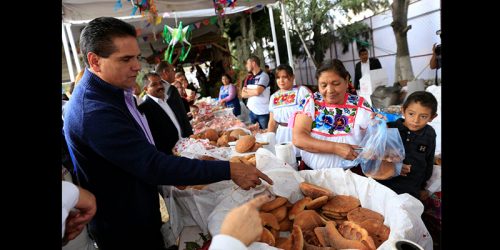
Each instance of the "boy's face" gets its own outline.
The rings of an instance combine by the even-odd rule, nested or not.
[[[410,103],[406,109],[401,108],[405,119],[404,124],[410,131],[414,132],[420,130],[425,127],[427,123],[432,121],[438,114],[432,115],[432,109],[427,107],[422,106],[419,102]]]

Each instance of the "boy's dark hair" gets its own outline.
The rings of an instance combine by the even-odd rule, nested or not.
[[[406,109],[410,104],[415,103],[419,103],[420,105],[431,109],[431,115],[436,115],[437,111],[437,104],[438,106],[437,100],[434,96],[434,95],[429,92],[423,91],[415,91],[417,92],[413,92],[410,96],[409,95],[403,105],[403,109]]]
[[[332,60],[328,60],[326,61],[317,69],[316,74],[316,80],[318,80],[320,75],[324,72],[327,71],[332,71],[334,72],[342,78],[345,79],[349,76],[349,74],[342,62],[338,59],[334,59]]]
[[[89,22],[89,23],[83,30],[80,36],[80,47],[86,67],[90,67],[87,57],[88,52],[92,52],[98,55],[98,56],[106,58],[116,51],[116,47],[114,46],[113,39],[119,37],[126,37],[130,36],[136,38],[136,31],[134,26],[123,21],[112,17],[99,17]]]
[[[257,56],[253,55],[252,55],[246,60],[249,60],[254,61],[259,67],[260,65],[260,60]]]
[[[286,71],[287,75],[292,76],[294,76],[293,70],[289,65],[285,64],[282,64],[278,66],[275,70],[275,71],[277,75],[277,72],[282,70]]]
[[[363,47],[364,48],[362,48],[358,51],[358,55],[362,53],[360,52],[368,52],[368,50],[367,49]]]

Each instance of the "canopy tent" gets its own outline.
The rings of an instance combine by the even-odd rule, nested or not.
[[[156,25],[149,23],[146,16],[142,15],[138,9],[133,16],[132,13],[134,7],[130,1],[124,0],[119,1],[115,0],[62,0],[63,42],[70,78],[74,82],[73,61],[77,71],[81,70],[80,60],[78,58],[78,54],[77,43],[82,29],[93,19],[102,16],[109,16],[121,19],[135,26],[143,39],[137,39],[142,50],[150,51],[150,44],[155,48],[160,48],[165,46],[161,41],[162,39],[160,35],[165,24],[171,27],[176,27],[181,20],[184,26],[191,24],[197,24],[198,28],[192,34],[193,40],[197,36],[201,36],[213,31],[214,27],[209,25],[199,25],[202,22],[206,22],[207,19],[216,18],[217,14],[212,0],[154,0],[157,12],[161,19],[160,23]],[[230,15],[250,10],[254,12],[262,9],[267,5],[276,3],[278,0],[241,0],[236,2],[236,7],[224,7],[224,15]],[[273,31],[273,38],[276,52],[278,50],[275,36]],[[287,38],[287,47],[289,47],[289,39],[287,30],[285,24],[285,31]],[[121,7],[117,9],[117,2],[121,2]],[[289,49],[289,57],[291,60],[291,49]],[[274,32],[274,25],[271,27]],[[73,60],[70,55],[73,54]],[[283,10],[283,4],[281,6]]]

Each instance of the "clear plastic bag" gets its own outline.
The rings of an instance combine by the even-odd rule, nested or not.
[[[371,119],[365,135],[359,145],[361,148],[357,158],[352,161],[346,160],[343,161],[343,165],[356,165],[360,164],[364,174],[375,179],[388,179],[400,175],[403,162],[405,155],[404,146],[397,128],[387,128],[386,122],[380,118]]]

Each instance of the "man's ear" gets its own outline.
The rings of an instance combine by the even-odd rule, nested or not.
[[[100,66],[99,61],[100,63],[100,57],[96,54],[92,52],[88,52],[87,57],[89,64],[89,65],[93,72],[100,72]]]

